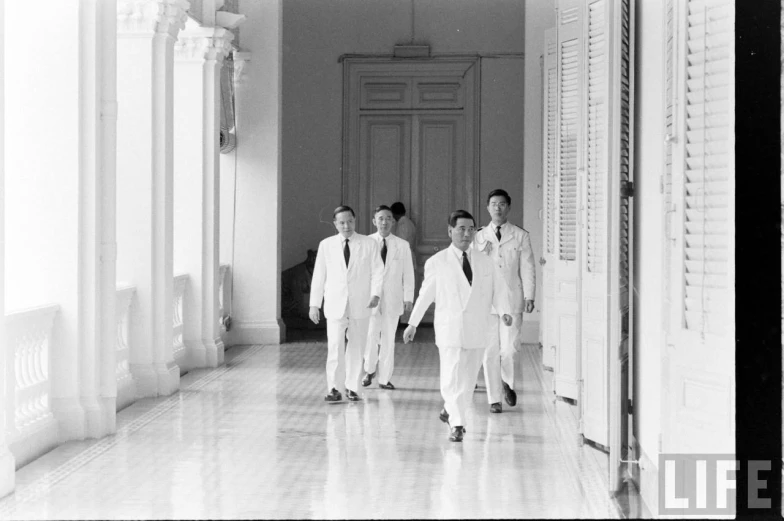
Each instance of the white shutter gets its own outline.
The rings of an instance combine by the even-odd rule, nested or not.
[[[606,1],[597,1],[589,4],[588,15],[588,43],[587,76],[588,82],[587,111],[587,158],[586,203],[586,270],[592,273],[602,273],[606,266],[607,226],[606,218],[607,208],[607,182],[606,177],[608,166],[607,161],[608,127],[607,113],[609,69],[607,63],[609,52],[606,31]]]
[[[543,160],[546,179],[545,195],[546,221],[546,253],[553,255],[556,251],[556,217],[555,213],[556,203],[557,172],[556,168],[557,142],[557,105],[558,101],[557,92],[556,40],[554,30],[546,30],[545,35],[545,42],[544,81],[545,85],[544,92],[545,98],[544,102],[545,112],[544,116],[545,138]]]
[[[733,35],[731,3],[724,1],[703,2],[689,2],[687,23],[686,118],[684,181],[682,212],[684,244],[683,267],[683,318],[686,329],[703,333],[723,334],[727,325],[734,317],[727,316],[727,301],[732,297],[728,285],[730,255],[727,232],[732,222],[728,213],[730,172],[733,168],[730,152],[732,132],[730,113],[732,109],[729,96],[732,64],[730,54]]]
[[[559,100],[560,106],[559,123],[559,160],[558,227],[558,250],[560,260],[577,260],[577,169],[579,109],[580,94],[578,81],[579,73],[579,39],[575,38],[560,43],[560,85]]]
[[[557,220],[556,216],[558,119],[557,44],[555,27],[545,31],[545,47],[543,74],[543,134],[545,138],[543,145],[543,167],[545,179],[544,202],[544,224],[545,246],[543,255],[544,263],[542,267],[543,282],[542,287],[543,292],[541,309],[542,313],[541,331],[543,351],[542,362],[543,366],[550,369],[555,367],[556,324],[554,307],[555,285],[555,260],[557,253]]]

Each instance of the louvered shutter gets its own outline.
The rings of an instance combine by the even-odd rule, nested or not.
[[[558,129],[557,48],[556,32],[554,27],[545,31],[545,53],[543,57],[543,136],[543,169],[545,178],[544,182],[545,186],[543,206],[545,210],[544,217],[545,248],[543,253],[544,263],[542,267],[543,282],[542,287],[543,292],[541,309],[542,315],[541,328],[543,352],[542,357],[543,366],[551,369],[555,367],[556,317],[553,306],[555,291],[554,269],[557,252],[557,220],[556,216],[557,190],[557,133]]]
[[[684,179],[682,212],[684,249],[683,258],[683,323],[687,330],[722,335],[734,318],[727,315],[727,302],[731,299],[729,274],[731,254],[729,250],[728,233],[733,224],[729,211],[729,177],[734,168],[730,151],[733,146],[730,93],[732,61],[730,56],[733,34],[731,22],[732,6],[729,1],[710,1],[688,2],[686,73]]]
[[[558,203],[558,255],[561,260],[575,261],[577,257],[577,169],[579,110],[580,94],[578,80],[580,63],[579,58],[580,42],[578,38],[559,42],[559,65],[560,69],[559,84],[559,160],[558,170],[559,180]],[[569,12],[564,12],[567,23],[571,21]]]
[[[558,0],[558,6],[556,58],[557,68],[557,97],[556,170],[558,178],[556,193],[557,206],[555,231],[557,239],[552,282],[554,289],[553,307],[554,347],[555,351],[554,384],[556,395],[576,400],[579,396],[580,359],[579,354],[580,317],[578,312],[579,262],[582,247],[578,227],[579,183],[584,161],[580,151],[584,149],[585,120],[584,99],[584,39],[583,32],[585,4],[583,0]]]

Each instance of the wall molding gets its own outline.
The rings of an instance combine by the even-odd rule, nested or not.
[[[280,344],[285,342],[285,334],[286,328],[281,318],[273,321],[236,321],[228,334],[226,346],[244,345],[275,344]]]

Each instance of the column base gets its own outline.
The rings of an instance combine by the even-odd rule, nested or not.
[[[116,397],[101,397],[99,400],[102,410],[103,419],[102,420],[102,424],[104,428],[104,436],[116,433],[116,421],[117,401]]]
[[[174,361],[164,364],[156,364],[156,369],[158,390],[158,396],[168,396],[179,390],[180,384],[180,368]]]
[[[280,319],[272,321],[246,322],[236,322],[227,336],[227,344],[231,346],[240,345],[277,344],[285,342],[286,330],[285,323]]]
[[[167,396],[179,390],[180,372],[179,366],[173,361],[165,364],[130,364],[131,373],[136,381],[137,396],[141,398],[163,396]]]
[[[1,498],[13,492],[15,487],[15,458],[5,446],[0,449],[0,498]]]
[[[66,398],[50,398],[50,408],[58,424],[59,436],[59,441],[62,443],[71,440],[80,440],[85,438],[85,412],[78,397],[68,397]]]
[[[82,397],[80,401],[84,411],[85,425],[85,438],[100,438],[110,433],[107,424],[107,414],[105,400],[100,398],[92,397]]]
[[[136,380],[129,374],[128,374],[117,382],[117,395],[115,403],[116,411],[118,412],[133,403],[137,398]]]

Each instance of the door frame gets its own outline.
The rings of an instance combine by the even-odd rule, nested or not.
[[[463,112],[465,119],[467,155],[465,178],[467,182],[466,191],[467,210],[477,217],[480,211],[480,129],[480,90],[481,74],[480,59],[475,56],[438,56],[427,59],[400,59],[376,57],[352,57],[343,59],[343,111],[342,152],[342,203],[358,210],[360,198],[359,190],[360,180],[358,149],[359,141],[360,114],[373,112],[411,114],[437,112],[437,108],[390,108],[382,110],[360,109],[361,93],[361,81],[364,76],[385,77],[433,77],[460,76],[464,79],[465,93]],[[411,201],[403,201],[410,210],[410,216],[416,223],[421,216],[416,214]],[[369,227],[369,220],[363,216],[357,230],[362,233],[365,227]],[[444,111],[453,111],[454,108],[445,108]]]

